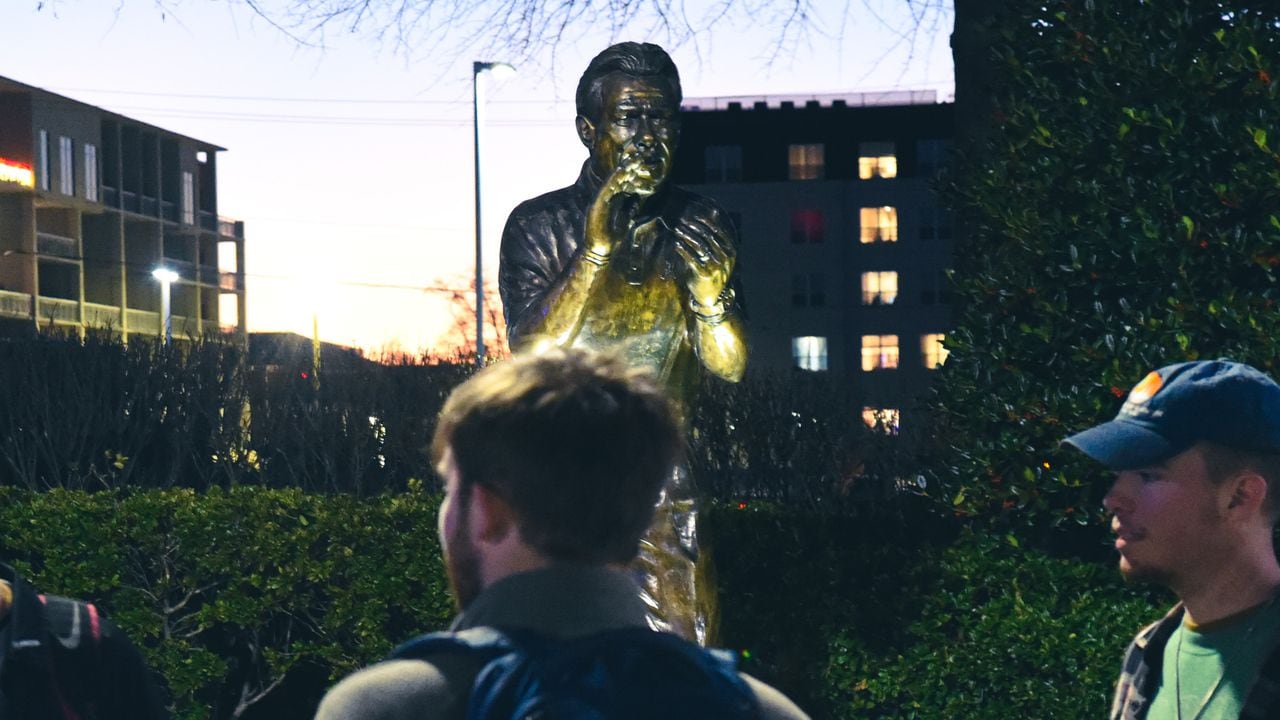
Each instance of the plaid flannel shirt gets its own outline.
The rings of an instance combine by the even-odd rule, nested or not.
[[[1161,680],[1163,652],[1168,640],[1182,620],[1183,608],[1180,603],[1159,621],[1143,629],[1131,643],[1126,653],[1114,697],[1110,716],[1111,720],[1143,720]],[[1265,720],[1280,717],[1280,637],[1272,639],[1269,655],[1265,660],[1258,678],[1248,693],[1240,716],[1240,720]]]

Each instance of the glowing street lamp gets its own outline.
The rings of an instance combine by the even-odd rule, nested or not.
[[[473,100],[474,146],[475,214],[475,263],[476,323],[476,360],[478,368],[483,366],[485,353],[483,334],[484,325],[483,304],[483,294],[481,200],[481,138],[483,95],[480,74],[488,71],[496,80],[515,74],[515,66],[502,62],[485,62],[475,61],[473,65]]]
[[[172,336],[171,285],[179,279],[179,275],[174,271],[163,266],[155,268],[152,272],[153,277],[161,282],[161,315],[163,330],[163,343],[168,346]]]

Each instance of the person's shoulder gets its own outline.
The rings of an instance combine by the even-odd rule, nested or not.
[[[449,710],[467,697],[465,693],[459,693],[459,683],[450,679],[448,669],[439,663],[416,660],[387,660],[363,669],[345,678],[327,692],[317,711],[316,720],[397,720],[413,718],[449,718]],[[424,708],[430,708],[433,714],[424,714]],[[462,686],[469,691],[470,683]]]
[[[755,696],[759,707],[761,720],[808,720],[809,716],[779,690],[745,673],[739,673],[740,677],[744,680]]]

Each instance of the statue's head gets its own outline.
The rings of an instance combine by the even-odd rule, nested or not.
[[[658,189],[669,175],[679,135],[679,108],[682,96],[678,70],[669,55],[659,46],[648,43],[623,42],[609,47],[593,59],[580,79],[576,92],[577,128],[580,138],[590,152],[593,169],[599,178],[605,179],[619,166],[634,164],[639,178],[638,194],[650,194]]]

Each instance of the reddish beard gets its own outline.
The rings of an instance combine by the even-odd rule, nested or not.
[[[451,591],[457,608],[461,611],[467,609],[479,594],[482,588],[481,584],[479,556],[469,536],[467,516],[466,512],[462,512],[453,533],[446,537],[443,550],[446,571]]]

